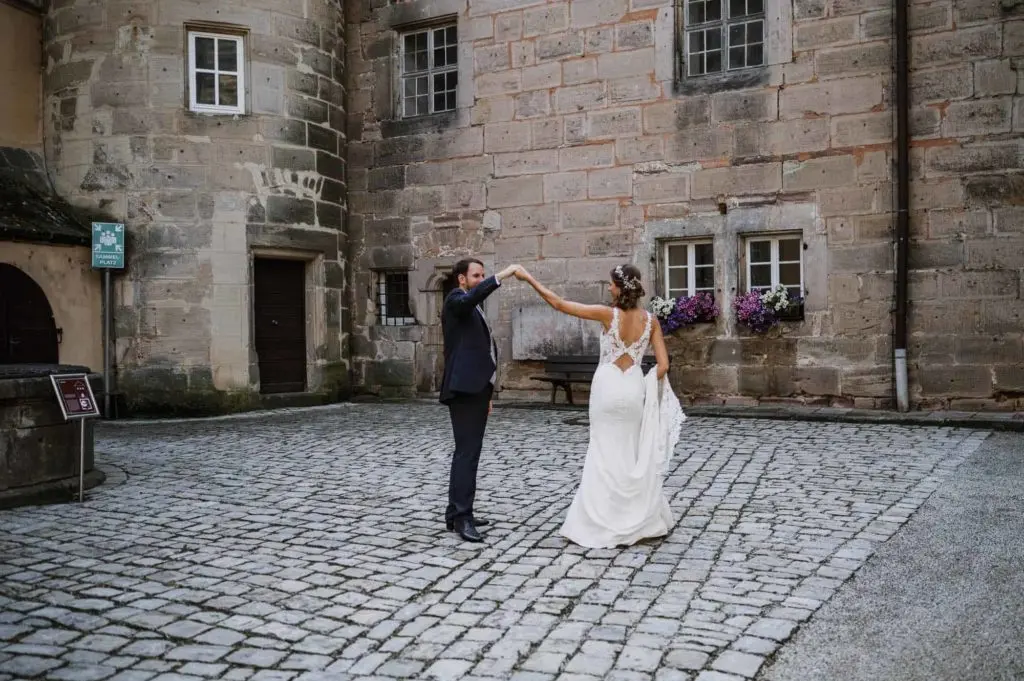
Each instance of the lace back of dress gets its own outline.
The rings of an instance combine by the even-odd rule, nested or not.
[[[646,317],[644,330],[640,337],[632,344],[627,347],[621,337],[619,323],[620,319],[619,308],[615,307],[613,311],[613,317],[610,329],[601,337],[601,363],[617,363],[622,356],[629,356],[633,365],[639,366],[646,351],[650,336],[651,328],[651,315],[645,312]],[[619,367],[624,370],[630,367]]]

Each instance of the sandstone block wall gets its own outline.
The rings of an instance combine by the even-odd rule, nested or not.
[[[910,358],[913,395],[922,407],[1021,409],[1024,404],[1024,301],[1021,296],[1024,273],[1024,117],[1024,6],[1015,3],[958,1],[933,7],[914,5],[911,15],[932,28],[915,35],[912,44],[911,97],[917,112],[912,153],[911,276]]]
[[[310,391],[341,390],[347,385],[346,343],[345,116],[343,11],[337,0],[209,2],[150,0],[98,3],[85,0],[55,0],[49,4],[45,32],[44,120],[48,156],[60,191],[72,200],[125,222],[129,235],[128,265],[117,286],[116,334],[119,387],[133,404],[157,406],[208,401],[223,407],[245,402],[259,385],[258,359],[252,346],[252,258],[264,252],[307,259],[307,385]],[[246,113],[240,116],[204,115],[188,112],[185,24],[193,22],[226,24],[246,30],[245,47],[248,93]]]
[[[866,406],[888,406],[893,398],[892,368],[893,242],[893,96],[891,3],[800,0],[769,9],[766,68],[705,82],[674,78],[674,5],[666,0],[567,0],[556,2],[497,0],[417,0],[350,8],[350,198],[354,243],[354,357],[358,378],[366,387],[430,390],[437,359],[431,348],[439,293],[429,284],[439,267],[466,253],[481,256],[496,268],[518,260],[563,293],[592,302],[600,300],[609,268],[630,260],[645,270],[650,293],[661,293],[660,239],[699,237],[714,239],[716,296],[724,313],[717,323],[679,332],[670,341],[675,387],[691,399],[738,402],[778,399]],[[996,0],[942,0],[912,4],[913,237],[911,285],[912,393],[919,406],[1021,407],[1021,269],[1024,263],[1021,204],[1021,8]],[[804,242],[805,317],[759,337],[737,328],[729,306],[744,286],[744,237],[782,231],[799,233]],[[460,106],[456,113],[403,121],[396,112],[398,35],[409,23],[448,16],[459,23]],[[519,320],[535,316],[536,299],[513,285],[497,294],[488,311],[501,341],[504,389],[537,389],[534,363],[517,361],[545,343]],[[417,327],[389,329],[374,324],[371,276],[374,268],[410,268],[416,281]]]

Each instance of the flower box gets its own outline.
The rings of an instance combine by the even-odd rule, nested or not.
[[[752,291],[736,297],[732,303],[738,322],[755,333],[764,333],[777,325],[782,321],[802,321],[804,317],[804,302],[802,298],[790,298],[785,287],[779,285],[767,291]]]
[[[652,298],[649,307],[651,311],[659,320],[663,334],[670,334],[681,328],[692,326],[696,324],[714,322],[719,315],[719,308],[712,293],[701,292],[691,296],[684,296],[666,299],[658,297]]]

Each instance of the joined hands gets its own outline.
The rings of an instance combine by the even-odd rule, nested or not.
[[[514,264],[507,267],[498,273],[497,277],[502,280],[514,275],[518,280],[527,280],[529,276],[528,272],[520,265]]]

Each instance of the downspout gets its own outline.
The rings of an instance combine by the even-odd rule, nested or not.
[[[908,0],[895,0],[894,38],[895,42],[896,155],[896,217],[895,234],[896,246],[895,275],[894,364],[897,406],[900,412],[909,411],[907,356],[909,221],[910,196],[909,129],[909,57]]]

